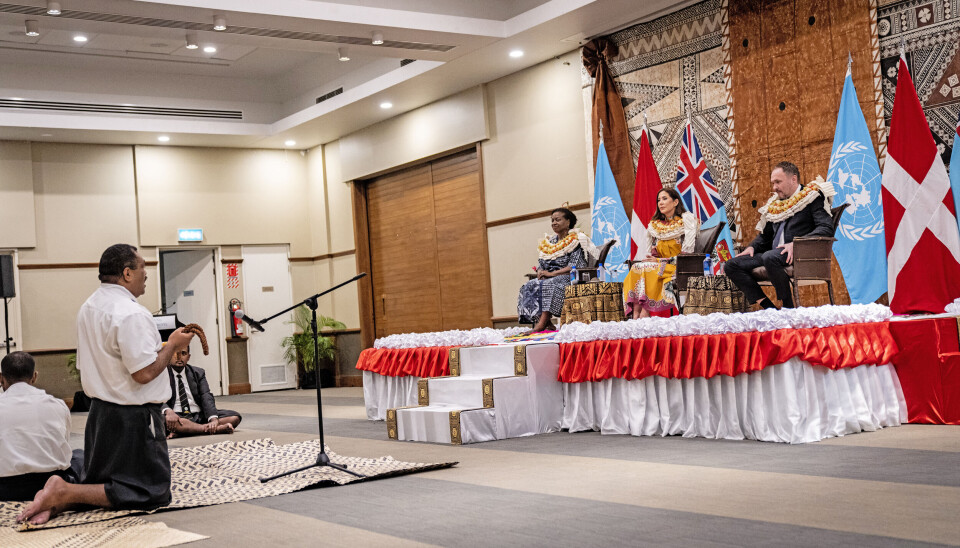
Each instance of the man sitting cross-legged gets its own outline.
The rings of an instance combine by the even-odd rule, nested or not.
[[[165,422],[169,438],[207,434],[231,434],[241,421],[241,416],[235,411],[216,408],[214,398],[209,388],[203,369],[189,364],[191,354],[188,347],[175,354],[168,368],[170,383],[173,395],[163,408]]]
[[[33,356],[24,352],[11,352],[0,361],[0,384],[4,390],[0,397],[0,500],[32,500],[51,476],[56,475],[72,483],[76,483],[83,453],[73,460],[69,442],[71,422],[70,412],[64,402],[35,387],[37,376]]]

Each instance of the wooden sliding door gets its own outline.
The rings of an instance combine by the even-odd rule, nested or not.
[[[372,291],[373,320],[376,337],[408,332],[423,332],[491,326],[492,307],[481,172],[478,150],[469,150],[368,181],[365,195]]]

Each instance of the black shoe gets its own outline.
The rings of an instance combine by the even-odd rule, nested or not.
[[[758,303],[761,307],[763,309],[778,309],[776,305],[771,301],[767,298],[765,297]]]

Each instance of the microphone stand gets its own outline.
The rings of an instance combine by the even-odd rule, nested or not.
[[[272,480],[309,469],[313,467],[330,467],[361,478],[365,475],[349,470],[345,466],[332,462],[325,451],[324,434],[322,411],[321,389],[318,373],[316,386],[318,417],[318,425],[320,445],[320,452],[315,463],[284,472],[273,476],[259,478],[262,484]],[[258,322],[254,321],[257,326],[264,324],[275,318],[293,310],[302,305],[307,306],[311,311],[311,328],[314,344],[314,360],[315,372],[318,365],[317,361],[319,356],[318,331],[317,318],[318,298],[339,288],[358,280],[367,274],[364,272],[327,290],[312,296],[286,309]]]

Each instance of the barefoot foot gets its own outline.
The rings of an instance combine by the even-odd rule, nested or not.
[[[20,523],[28,521],[36,526],[42,524],[64,510],[64,498],[67,482],[58,476],[51,476],[47,481],[43,489],[36,494],[34,499],[20,514],[16,519]]]

